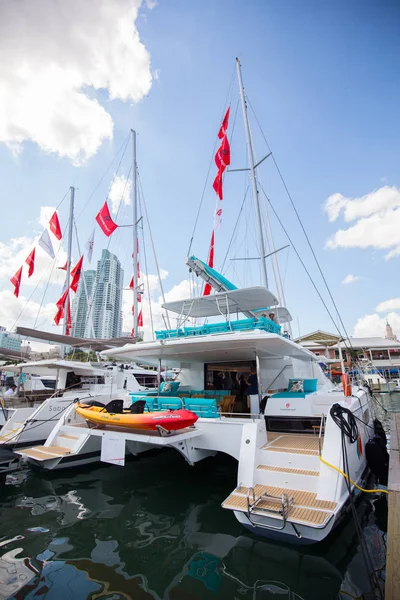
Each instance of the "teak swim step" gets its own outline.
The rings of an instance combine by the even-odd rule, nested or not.
[[[322,527],[326,525],[333,515],[337,503],[323,500],[318,500],[315,493],[298,490],[261,485],[257,484],[254,488],[239,486],[234,490],[222,504],[223,508],[236,511],[244,512],[248,514],[283,520],[293,523]]]
[[[319,443],[323,444],[323,438],[319,438],[315,435],[282,435],[267,443],[262,446],[263,451],[288,452],[298,454],[315,455],[319,455]]]

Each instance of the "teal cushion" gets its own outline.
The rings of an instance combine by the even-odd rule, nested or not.
[[[305,398],[306,394],[303,392],[292,392],[286,391],[284,392],[280,392],[272,395],[271,398],[288,398],[286,399],[295,398]]]
[[[309,393],[316,392],[317,390],[317,385],[318,379],[304,379],[304,392]]]

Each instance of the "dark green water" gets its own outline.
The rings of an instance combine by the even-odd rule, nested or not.
[[[369,593],[370,586],[352,521],[348,519],[322,545],[303,547],[290,546],[252,536],[239,525],[231,512],[223,510],[220,504],[236,485],[236,461],[221,455],[190,468],[175,451],[162,451],[131,460],[124,468],[101,465],[82,470],[49,474],[38,473],[28,470],[8,480],[0,489],[0,598],[57,600],[120,599],[210,600],[215,598],[245,600],[289,599],[320,600],[372,597]],[[379,578],[384,576],[384,522],[379,509],[374,513],[369,498],[363,498],[357,507]]]

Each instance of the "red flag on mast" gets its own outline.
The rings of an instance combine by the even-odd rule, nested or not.
[[[138,327],[143,327],[143,320],[142,311],[141,309],[138,315]]]
[[[217,151],[215,157],[215,161],[217,168],[223,172],[228,165],[230,165],[230,148],[227,136],[225,135],[220,146]]]
[[[52,216],[49,222],[50,230],[58,240],[62,240],[62,233],[57,213],[57,211],[55,211]]]
[[[19,297],[19,293],[21,281],[22,273],[22,265],[10,280],[13,285],[14,285],[14,294],[17,298]]]
[[[208,266],[212,268],[213,268],[214,264],[214,230],[212,233],[210,246],[208,258]],[[210,284],[208,283],[207,282],[204,288],[203,296],[211,295],[210,294],[212,289]]]
[[[76,293],[78,286],[82,270],[82,267],[84,255],[82,255],[76,265],[71,271],[71,283],[70,287],[72,291]]]
[[[67,268],[68,262],[66,261],[65,265],[61,267],[57,267],[57,269],[61,270],[65,270],[66,272]]]
[[[35,247],[28,256],[25,262],[27,263],[28,267],[28,278],[32,276],[34,272],[35,262]]]
[[[96,220],[105,235],[108,237],[113,233],[118,226],[113,220],[110,214],[108,206],[107,201],[106,201],[96,217]]]
[[[224,199],[223,198],[222,183],[222,173],[221,169],[219,169],[217,174],[213,183],[213,187],[220,200]]]
[[[230,113],[230,107],[228,107],[228,108],[225,115],[221,125],[220,129],[218,133],[218,138],[221,139],[224,137],[228,128],[229,117]]]

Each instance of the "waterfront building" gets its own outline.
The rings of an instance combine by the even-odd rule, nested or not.
[[[8,332],[5,327],[0,327],[0,349],[11,350],[17,352],[19,352],[21,348],[21,343],[20,336],[16,334]]]

